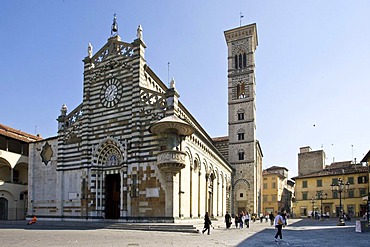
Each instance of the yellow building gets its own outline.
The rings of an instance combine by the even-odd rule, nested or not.
[[[341,206],[345,214],[346,213],[353,217],[358,217],[363,215],[366,211],[366,202],[362,198],[367,195],[368,185],[368,167],[361,164],[356,164],[349,161],[337,162],[325,167],[324,169],[306,174],[302,174],[293,178],[295,181],[295,197],[294,210],[298,217],[302,217],[311,216],[313,211],[320,213],[322,212],[331,217],[339,217]],[[336,185],[341,181],[344,183],[342,190],[338,190],[338,186],[331,186]]]
[[[263,212],[265,215],[271,212],[275,213],[281,210],[285,210],[289,213],[291,212],[292,198],[294,191],[294,182],[288,179],[288,169],[284,167],[273,166],[263,171],[263,207]]]
[[[370,164],[370,149],[368,152],[360,162],[367,166],[368,170],[368,174],[367,172],[368,178],[368,188],[367,193],[369,193],[365,196],[363,198],[364,201],[367,201],[367,219],[370,223],[369,211],[370,213],[370,203],[369,199],[370,195],[370,168],[369,170]]]

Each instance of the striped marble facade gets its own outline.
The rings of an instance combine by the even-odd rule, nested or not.
[[[58,136],[31,143],[30,148],[28,216],[36,215],[40,218],[59,218],[81,220],[117,219],[123,221],[143,221],[172,222],[177,219],[202,218],[207,211],[215,217],[224,215],[226,210],[231,211],[231,190],[233,168],[226,159],[215,146],[213,141],[186,108],[176,99],[170,99],[168,95],[169,89],[156,75],[147,64],[145,58],[146,45],[138,28],[138,37],[131,43],[123,42],[117,34],[110,37],[105,45],[94,54],[90,45],[88,56],[83,60],[84,66],[83,99],[81,104],[71,111],[63,104],[58,120]],[[175,107],[173,114],[194,128],[195,132],[188,136],[180,136],[180,144],[178,152],[184,152],[184,168],[178,173],[164,173],[157,165],[157,155],[163,150],[167,141],[164,136],[151,134],[148,129],[156,122],[164,118],[168,109],[169,100],[174,100]]]

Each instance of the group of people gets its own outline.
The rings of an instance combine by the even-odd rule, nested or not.
[[[316,212],[312,211],[310,215],[307,216],[310,218],[319,220],[320,219],[329,219],[330,217],[330,213],[328,212],[320,214],[319,212],[315,211]]]
[[[281,240],[282,238],[282,228],[286,226],[287,225],[288,217],[289,215],[285,212],[287,211],[284,211],[277,213],[276,217],[272,212],[267,216],[265,218],[270,220],[270,224],[274,226],[277,230],[275,237],[274,236],[275,241],[278,241],[278,236]],[[244,228],[244,224],[248,229],[250,225],[251,216],[248,212],[244,213],[244,211],[240,211],[239,215],[235,215],[234,221],[235,223],[235,227],[240,229]],[[202,231],[203,235],[206,231],[208,231],[208,235],[210,234],[210,230],[212,223],[209,216],[208,211],[205,215],[204,220],[204,227]],[[228,211],[227,213],[226,211],[225,218],[226,229],[230,228],[232,224],[232,218]]]
[[[244,211],[241,211],[239,215],[235,215],[234,221],[236,229],[239,226],[240,229],[244,228],[244,226],[247,228],[249,228],[251,217],[249,213],[248,212],[244,213]],[[232,223],[232,218],[228,212],[226,212],[225,217],[226,229],[228,229],[231,227]]]

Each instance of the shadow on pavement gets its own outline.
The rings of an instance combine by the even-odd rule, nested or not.
[[[26,225],[28,221],[0,221],[0,229],[13,229],[36,230],[88,230],[105,228],[107,224],[88,222],[78,222],[56,221],[39,221],[34,224],[30,225]]]
[[[307,219],[303,219],[289,225],[282,230],[283,240],[275,242],[274,237],[277,231],[277,230],[272,227],[264,229],[251,236],[238,245],[238,247],[247,246],[307,246],[311,247],[316,246],[324,247],[327,246],[355,246],[364,247],[370,245],[370,232],[363,232],[361,233],[355,232],[355,220],[346,223],[346,226],[337,226],[337,219],[327,220],[323,221]]]

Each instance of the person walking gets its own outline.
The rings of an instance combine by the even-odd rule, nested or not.
[[[276,228],[277,228],[277,232],[274,238],[277,243],[278,239],[278,236],[280,236],[280,241],[282,238],[282,229],[284,222],[283,216],[282,218],[280,211],[276,216],[274,220],[275,229]]]
[[[260,217],[259,215],[260,219],[260,223],[264,222],[263,221],[264,216],[263,213],[260,213]]]
[[[244,219],[245,219],[244,214],[244,213],[242,210],[239,215],[239,228],[242,229],[243,229]]]
[[[239,218],[237,213],[236,212],[235,217],[234,221],[235,219],[235,224],[236,228],[238,228]]]
[[[210,228],[211,224],[212,224],[208,214],[208,212],[206,212],[204,219],[204,227],[202,231],[202,234],[204,234],[204,232],[208,230],[208,235],[210,235]]]
[[[225,217],[226,229],[229,229],[232,223],[231,221],[231,217],[229,213],[226,211]]]
[[[256,214],[254,213],[252,213],[252,218],[253,224],[255,222],[256,218]]]
[[[274,219],[275,217],[272,211],[271,211],[269,215],[270,223],[270,224],[272,227],[274,223]]]
[[[283,226],[284,228],[287,224],[287,214],[285,210],[284,210],[281,215],[283,219]]]
[[[250,218],[250,216],[248,212],[246,212],[245,217],[245,224],[247,228],[249,228]]]

